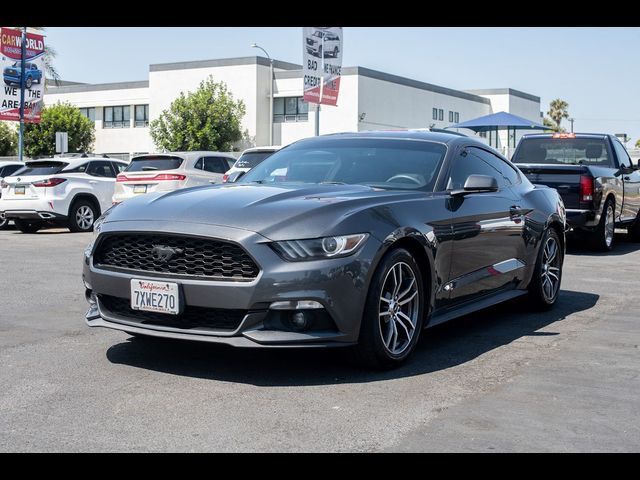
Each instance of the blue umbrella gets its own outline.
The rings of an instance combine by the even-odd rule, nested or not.
[[[472,130],[476,132],[496,131],[496,139],[498,129],[517,130],[521,129],[538,130],[550,130],[550,128],[541,124],[536,123],[532,121],[506,112],[498,112],[473,119],[446,127],[447,128],[464,128]]]

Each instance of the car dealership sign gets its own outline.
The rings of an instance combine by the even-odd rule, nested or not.
[[[342,60],[342,44],[343,34],[342,27],[303,27],[303,78],[304,100],[308,102],[337,106]]]
[[[2,92],[0,96],[0,120],[20,121],[20,91],[22,59],[22,31],[8,28],[2,28],[0,34],[0,66],[3,75]],[[26,33],[26,50],[24,68],[25,106],[24,104],[25,122],[40,123],[40,114],[43,104],[45,76],[44,65],[44,57],[45,49],[43,36],[31,33]]]

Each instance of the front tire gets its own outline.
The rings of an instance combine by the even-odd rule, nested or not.
[[[9,220],[7,220],[4,214],[5,213],[0,213],[0,230],[6,229],[9,223]]]
[[[543,235],[532,279],[529,286],[529,297],[534,307],[540,310],[547,310],[551,308],[557,300],[560,289],[562,275],[563,257],[563,253],[559,236],[555,229],[549,228]]]
[[[13,222],[19,230],[23,233],[27,234],[31,234],[35,233],[41,229],[43,223],[37,222],[32,222],[24,220],[17,219]]]
[[[68,227],[71,232],[90,232],[93,228],[93,224],[97,218],[97,210],[93,203],[86,200],[77,200],[72,206],[69,213],[69,222]]]
[[[28,77],[25,82],[25,87],[28,89],[30,89],[33,81],[31,77]]]
[[[608,198],[605,203],[599,224],[594,231],[588,234],[589,244],[593,250],[606,252],[612,250],[614,246],[615,218],[615,202],[610,198]]]
[[[399,248],[391,251],[383,257],[371,281],[362,320],[359,342],[355,350],[357,361],[368,367],[387,369],[397,367],[407,359],[415,348],[423,325],[424,305],[424,291],[422,275],[418,266],[412,255],[405,249]]]

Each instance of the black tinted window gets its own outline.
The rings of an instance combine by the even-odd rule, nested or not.
[[[204,157],[204,170],[208,172],[214,173],[218,173],[223,174],[228,170],[228,165],[224,158],[218,157]]]
[[[546,138],[523,138],[512,159],[513,163],[548,164],[581,164],[601,166],[613,166],[604,139],[592,138]]]
[[[107,161],[94,161],[90,163],[87,172],[89,175],[97,177],[104,177],[111,178],[116,177],[111,167],[111,162]]]
[[[254,167],[273,154],[275,152],[264,152],[257,151],[253,152],[247,152],[241,155],[241,157],[236,161],[235,167],[240,168],[252,168]]]
[[[199,158],[195,164],[194,167],[195,169],[202,170],[203,168],[204,161],[203,158]]]
[[[470,147],[469,151],[483,160],[500,172],[507,181],[507,183],[513,185],[519,183],[519,177],[517,171],[505,161],[490,152],[480,148]]]
[[[179,168],[183,161],[181,158],[173,156],[153,156],[149,157],[136,157],[131,160],[131,162],[125,171],[129,172],[163,170],[173,170]]]
[[[63,170],[64,173],[82,173],[86,172],[87,169],[89,164],[88,163],[84,163],[73,168],[68,168]]]
[[[630,168],[632,165],[631,160],[626,150],[622,144],[619,141],[615,140],[612,142],[621,167]]]
[[[0,173],[0,177],[4,177],[12,175],[13,173],[22,168],[23,168],[23,165],[11,165],[4,167]]]
[[[31,162],[27,163],[24,167],[14,172],[14,175],[49,175],[58,173],[69,164],[65,162],[57,162],[45,161],[43,162]]]
[[[454,158],[446,188],[452,190],[462,189],[467,179],[471,175],[485,175],[495,177],[500,187],[504,186],[505,182],[501,173],[491,165],[479,157],[466,150]]]

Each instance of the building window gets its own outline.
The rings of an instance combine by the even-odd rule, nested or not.
[[[130,106],[126,105],[127,106],[122,106],[104,107],[103,128],[130,128]]]
[[[149,123],[149,105],[135,105],[135,120],[134,127],[148,127]]]
[[[444,113],[443,109],[439,109],[438,112],[438,120],[443,121],[444,116],[443,111]]]
[[[86,108],[79,108],[81,114],[86,117],[93,122],[95,122],[95,107],[88,107]]]
[[[434,120],[438,120],[438,110],[437,108],[433,108],[432,111],[432,119]]]
[[[453,122],[454,117],[454,113],[453,111],[449,111],[449,122]]]
[[[459,112],[455,112],[454,115],[454,123],[459,123],[460,121]]]
[[[273,121],[277,123],[286,122],[308,121],[308,112],[309,106],[308,102],[304,101],[302,97],[279,97],[274,99],[274,103],[273,110],[274,114]]]

